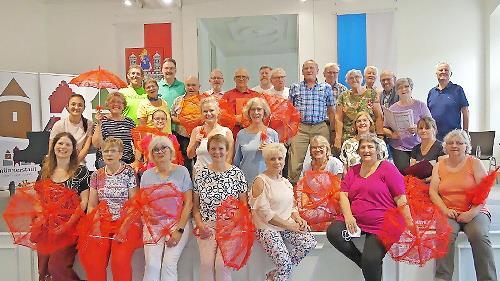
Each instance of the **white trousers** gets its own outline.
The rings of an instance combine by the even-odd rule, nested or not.
[[[231,281],[231,270],[225,266],[220,249],[217,245],[215,238],[215,232],[213,231],[213,235],[207,239],[203,239],[197,238],[199,248],[200,256],[200,281]]]
[[[164,236],[157,244],[150,244],[144,245],[145,263],[145,269],[143,281],[178,281],[177,267],[178,261],[186,244],[187,244],[189,236],[191,232],[191,224],[189,220],[184,229],[184,231],[178,244],[174,247],[168,247],[165,243],[166,240]]]

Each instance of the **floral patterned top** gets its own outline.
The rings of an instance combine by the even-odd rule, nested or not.
[[[357,152],[359,143],[356,138],[350,138],[344,142],[342,146],[341,151],[339,158],[347,167],[351,167],[361,162],[361,157]],[[382,159],[388,159],[389,154],[388,153],[387,145],[382,139],[376,138],[377,143],[378,143],[381,150],[379,157]]]
[[[238,198],[241,193],[245,193],[247,190],[247,184],[243,172],[238,168],[234,166],[223,172],[218,172],[210,170],[207,166],[203,166],[195,173],[194,180],[193,192],[199,195],[200,212],[203,221],[215,222],[216,218],[216,209],[227,197],[231,196]]]
[[[362,94],[353,94],[352,90],[348,90],[342,93],[339,97],[337,103],[338,106],[342,106],[343,114],[343,123],[342,142],[352,137],[353,132],[354,120],[356,116],[359,112],[364,111],[369,113],[373,120],[375,119],[373,108],[373,104],[378,103],[377,97],[377,93],[372,89],[368,89]]]

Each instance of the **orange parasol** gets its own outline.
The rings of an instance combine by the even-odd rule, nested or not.
[[[80,87],[90,87],[100,89],[107,88],[114,89],[118,89],[127,87],[127,84],[116,75],[108,70],[102,69],[100,67],[96,70],[93,70],[83,73],[76,77],[71,80],[70,83],[76,85]]]

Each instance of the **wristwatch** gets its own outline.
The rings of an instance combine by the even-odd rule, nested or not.
[[[178,228],[177,231],[182,234],[184,233],[184,229],[182,228]]]

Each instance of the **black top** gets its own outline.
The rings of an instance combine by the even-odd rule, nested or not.
[[[443,156],[444,155],[442,142],[438,140],[436,140],[429,150],[426,155],[422,155],[421,148],[421,144],[416,145],[412,150],[411,153],[411,158],[415,159],[418,161],[426,160],[431,161],[437,161],[439,156]]]
[[[76,170],[73,176],[60,184],[62,184],[66,187],[76,191],[78,194],[90,188],[89,187],[90,173],[86,166],[82,165],[80,165]]]

